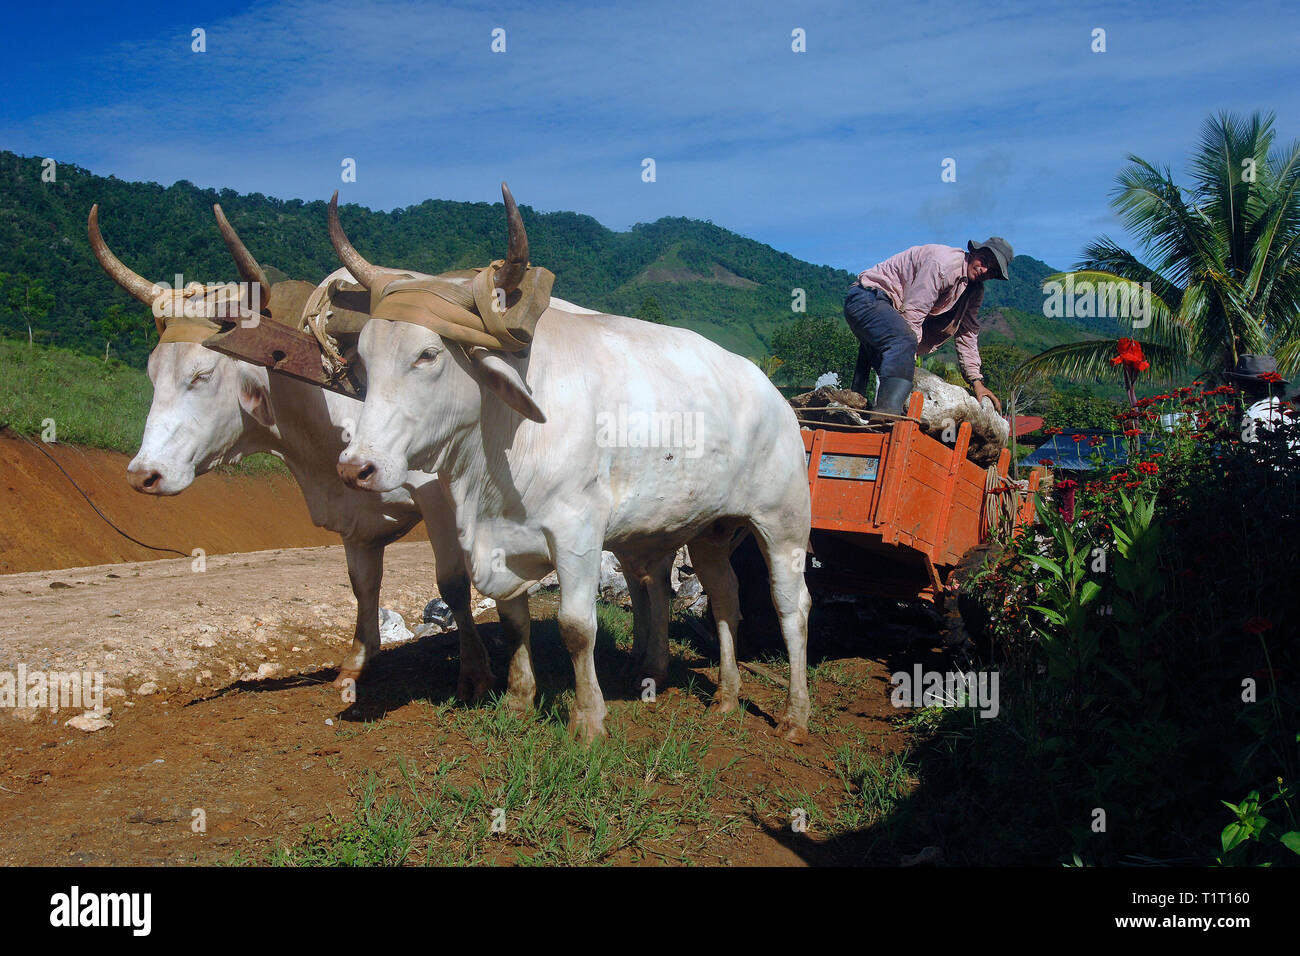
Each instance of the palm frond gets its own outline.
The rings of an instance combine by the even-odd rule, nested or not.
[[[1076,262],[1075,270],[1091,270],[1108,272],[1137,283],[1150,282],[1153,294],[1172,311],[1176,311],[1181,303],[1182,290],[1159,272],[1143,263],[1131,252],[1122,248],[1106,235],[1085,246],[1083,258]]]
[[[1013,371],[1013,380],[1019,382],[1031,375],[1058,375],[1074,381],[1122,380],[1122,366],[1113,365],[1111,360],[1117,355],[1117,340],[1094,340],[1056,346],[1026,360]],[[1187,353],[1160,343],[1140,341],[1144,355],[1151,367],[1147,375],[1169,381],[1190,366]]]
[[[1171,309],[1155,292],[1154,288],[1149,290],[1142,284],[1107,271],[1083,269],[1051,275],[1044,280],[1044,289],[1050,281],[1057,283],[1063,298],[1069,295],[1093,297],[1097,303],[1093,313],[1095,317],[1129,320],[1135,331],[1140,329],[1147,340],[1186,350],[1190,347],[1191,333],[1177,312]],[[1112,312],[1112,306],[1117,314],[1100,315],[1102,311]],[[1135,302],[1139,305],[1137,311],[1131,306]]]

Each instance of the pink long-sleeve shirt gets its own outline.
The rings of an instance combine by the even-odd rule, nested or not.
[[[962,375],[970,383],[982,378],[978,341],[979,328],[978,312],[983,296],[983,283],[971,283],[966,274],[966,252],[958,248],[937,244],[927,244],[909,248],[862,272],[858,277],[860,284],[882,290],[907,322],[918,342],[918,355],[930,354],[955,334],[955,346]],[[973,285],[968,296],[961,297]]]

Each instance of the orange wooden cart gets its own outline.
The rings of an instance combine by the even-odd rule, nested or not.
[[[1033,470],[1022,493],[1007,477],[1010,452],[1004,448],[996,466],[996,477],[966,458],[972,426],[962,422],[952,448],[922,433],[917,422],[905,419],[878,431],[844,431],[835,427],[806,424],[803,433],[812,503],[812,559],[805,574],[811,590],[872,594],[940,603],[950,575],[972,549],[988,542],[996,514],[1004,514],[1016,533],[1032,519],[1041,472]],[[921,392],[912,392],[906,417],[919,420],[923,398]]]

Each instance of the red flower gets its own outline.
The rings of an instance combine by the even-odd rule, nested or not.
[[[1283,380],[1279,374],[1275,372],[1267,372],[1258,376],[1261,381],[1272,384],[1281,383]]]
[[[1126,338],[1120,338],[1117,344],[1117,355],[1110,360],[1110,364],[1116,365],[1124,364],[1125,370],[1134,374],[1149,369],[1149,362],[1144,358],[1140,343],[1134,340]]]
[[[1251,634],[1261,634],[1272,629],[1273,625],[1271,621],[1266,618],[1256,616],[1248,619],[1242,626],[1244,631]]]
[[[1139,463],[1137,467],[1143,474],[1150,475],[1156,475],[1159,471],[1159,466],[1153,462],[1144,462]]]
[[[1050,459],[1039,459],[1038,464],[1045,466],[1051,466],[1054,462]]]
[[[1126,429],[1123,434],[1130,437],[1137,436],[1141,434],[1141,430],[1136,428],[1132,429]]]
[[[1082,441],[1086,436],[1080,434],[1076,434],[1071,438],[1075,443]]]

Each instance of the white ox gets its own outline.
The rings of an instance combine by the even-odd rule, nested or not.
[[[740,614],[730,552],[751,529],[768,563],[772,594],[790,661],[789,693],[778,730],[788,740],[806,740],[810,705],[806,677],[807,615],[811,604],[802,573],[810,525],[810,501],[802,443],[793,411],[757,367],[691,331],[553,305],[542,313],[526,353],[508,354],[463,346],[419,323],[372,318],[361,333],[359,349],[367,371],[367,394],[355,437],[339,458],[338,473],[353,487],[386,494],[405,485],[413,468],[434,471],[453,501],[460,542],[471,579],[481,592],[502,601],[514,599],[554,568],[560,584],[558,625],[574,666],[576,698],[569,729],[586,739],[603,734],[606,709],[594,668],[595,610],[602,547],[616,553],[629,580],[642,585],[641,611],[649,600],[648,639],[642,629],[645,673],[662,673],[667,663],[667,577],[675,550],[685,543],[718,623],[720,678],[713,708],[725,712],[737,708],[740,682],[732,640]],[[517,710],[531,707],[536,688],[525,631],[511,654],[506,702]],[[388,273],[368,263],[348,243],[338,223],[336,197],[330,208],[330,236],[345,267],[370,289]],[[512,237],[510,262],[527,263],[526,240],[517,208],[503,186]]]
[[[204,316],[183,315],[184,296],[171,295],[159,304],[160,324],[167,330],[147,361],[154,393],[140,450],[128,466],[128,480],[135,490],[152,495],[175,495],[185,490],[198,474],[256,452],[267,452],[285,461],[301,489],[314,524],[341,534],[357,610],[353,646],[341,666],[336,683],[358,678],[380,649],[379,598],[385,547],[423,519],[435,553],[437,588],[456,616],[462,650],[457,696],[465,701],[483,696],[495,682],[470,610],[470,589],[448,500],[432,474],[414,471],[404,477],[402,486],[379,496],[346,488],[335,472],[345,427],[362,415],[359,401],[204,348],[199,342],[216,329]],[[151,307],[163,290],[125,267],[104,244],[93,206],[88,226],[93,251],[110,278]],[[267,286],[265,276],[217,208],[218,222],[245,279]],[[497,605],[505,628],[528,626],[527,596]],[[340,269],[331,278],[352,278]]]

